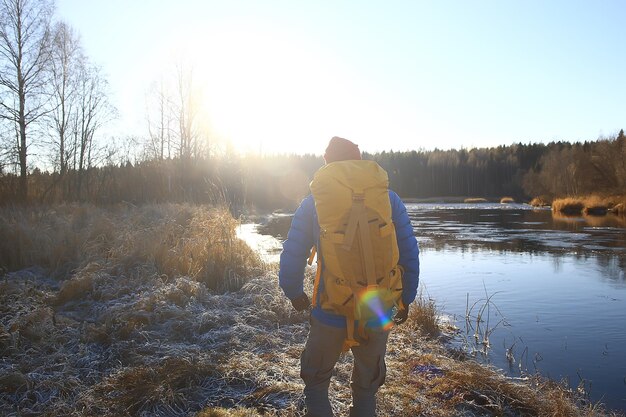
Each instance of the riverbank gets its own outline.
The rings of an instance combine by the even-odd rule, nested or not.
[[[90,206],[67,206],[27,211],[0,210],[0,266],[5,270],[0,284],[0,354],[5,358],[0,365],[0,415],[140,416],[303,416],[299,358],[307,332],[307,315],[295,313],[278,288],[275,267],[265,265],[235,234],[236,223],[226,210],[182,205],[154,205],[141,207],[122,206],[106,210]],[[421,331],[437,311],[433,303],[422,299],[421,307],[414,306],[409,322],[392,330],[387,361],[389,376],[379,395],[379,415],[477,416],[524,415],[595,416],[618,415],[604,412],[600,406],[587,403],[578,391],[537,377],[505,378],[500,371],[477,363],[441,343],[436,331]],[[349,404],[350,355],[342,356],[332,386],[331,400],[336,411],[344,415]],[[309,293],[312,279],[310,271],[306,282]]]

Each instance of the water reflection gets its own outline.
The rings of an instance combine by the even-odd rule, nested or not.
[[[428,205],[408,204],[407,209],[422,250],[456,250],[462,253],[468,251],[496,251],[503,254],[518,252],[533,254],[550,254],[555,257],[555,270],[558,270],[558,257],[569,256],[582,260],[596,260],[600,266],[605,266],[607,278],[624,282],[626,267],[626,219],[614,215],[575,217],[558,216],[546,209],[531,209],[527,206],[519,205],[514,208],[502,209],[490,206],[484,209],[467,208],[462,205],[448,205],[445,209],[440,205],[433,207]]]
[[[430,247],[436,249],[451,247],[462,249],[468,247],[480,247],[492,250],[559,253],[584,252],[588,250],[600,250],[617,249],[622,252],[626,245],[626,235],[624,231],[624,219],[613,215],[598,217],[589,216],[583,217],[573,217],[553,216],[550,210],[511,209],[507,210],[491,209],[476,210],[474,209],[452,208],[446,210],[434,209],[424,205],[408,205],[409,215],[422,247]]]

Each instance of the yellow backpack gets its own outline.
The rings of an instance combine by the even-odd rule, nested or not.
[[[320,308],[345,316],[347,321],[347,338],[344,348],[359,345],[354,336],[355,319],[359,321],[358,332],[360,337],[365,338],[364,326],[369,319],[377,318],[381,326],[391,327],[391,319],[386,313],[395,305],[401,306],[402,282],[402,270],[398,263],[399,255],[388,190],[388,175],[375,161],[351,160],[330,163],[319,169],[310,184],[320,227],[320,239],[318,251],[318,270],[314,287],[313,302],[316,306],[320,279],[323,279],[323,290],[319,296]]]

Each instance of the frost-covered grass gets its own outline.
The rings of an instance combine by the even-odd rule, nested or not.
[[[302,383],[299,377],[299,359],[309,327],[306,313],[295,313],[278,287],[275,267],[268,268],[235,237],[235,222],[224,210],[202,207],[170,205],[103,209],[86,206],[66,206],[50,210],[14,213],[6,210],[1,213],[2,265],[8,271],[0,280],[0,416],[197,416],[202,417],[303,416]],[[534,378],[523,381],[509,380],[496,370],[477,364],[438,342],[435,301],[421,299],[411,307],[410,321],[392,330],[387,357],[388,378],[379,396],[379,416],[489,416],[494,415],[583,416],[606,415],[600,410],[578,402],[575,394],[558,384]],[[350,402],[351,354],[344,354],[340,360],[331,385],[331,401],[338,415],[345,415]],[[310,293],[312,277],[309,271],[305,287]],[[10,234],[19,240],[12,245],[6,240]],[[58,248],[64,241],[70,247]]]

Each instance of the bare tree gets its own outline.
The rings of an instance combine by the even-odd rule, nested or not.
[[[14,126],[15,142],[20,170],[19,199],[26,202],[28,196],[27,159],[30,142],[27,136],[29,126],[38,120],[46,113],[44,89],[47,74],[45,70],[49,60],[50,23],[53,9],[52,0],[0,0],[0,117]]]
[[[83,183],[86,171],[93,164],[94,152],[94,140],[96,131],[100,128],[115,115],[115,109],[109,102],[106,92],[108,83],[101,73],[100,68],[84,61],[79,69],[77,94],[78,98],[78,105],[74,122],[74,142],[73,167],[78,173],[75,188],[77,198],[81,199]]]
[[[189,160],[192,156],[196,156],[198,152],[199,133],[197,117],[198,113],[198,97],[193,78],[193,69],[187,67],[183,64],[178,64],[177,69],[176,77],[177,99],[175,110],[176,120],[178,127],[178,139],[179,155],[182,160]]]
[[[73,152],[70,140],[73,126],[72,119],[76,117],[80,69],[85,60],[80,45],[79,38],[70,26],[63,22],[55,24],[52,34],[51,63],[50,68],[51,78],[50,86],[51,106],[52,110],[49,119],[53,136],[52,140],[54,148],[55,158],[61,178],[66,174],[69,168],[69,161]]]
[[[171,157],[172,143],[171,144],[172,134],[171,126],[172,122],[172,113],[173,105],[171,95],[167,88],[163,76],[159,81],[153,85],[153,88],[148,97],[148,126],[149,136],[148,151],[151,156],[160,160]]]

